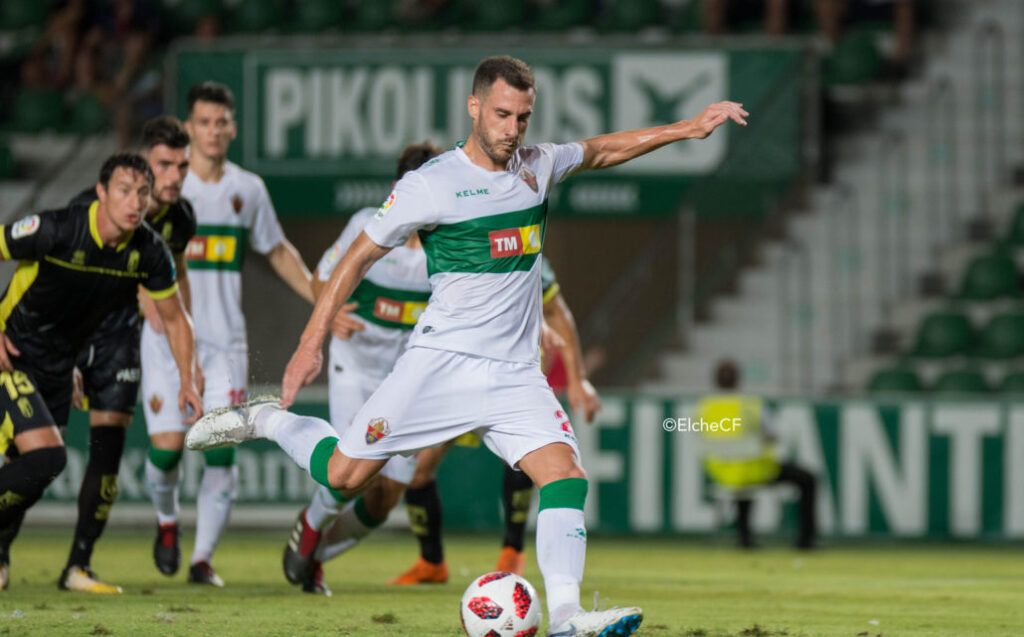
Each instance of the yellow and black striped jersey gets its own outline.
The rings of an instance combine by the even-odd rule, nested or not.
[[[167,298],[177,291],[175,268],[166,243],[144,223],[116,247],[104,246],[97,226],[98,201],[87,205],[83,202],[60,209],[31,215],[12,224],[0,226],[0,258],[21,260],[0,302],[0,327],[23,352],[26,345],[34,352],[57,353],[74,356],[107,315],[120,309],[137,305],[137,289],[140,284],[156,299]]]

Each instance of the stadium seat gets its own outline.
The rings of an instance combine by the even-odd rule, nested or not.
[[[614,0],[606,4],[606,12],[603,22],[604,28],[610,31],[617,31],[632,32],[652,25],[658,22],[660,11],[660,4],[658,0]]]
[[[1006,242],[1013,246],[1024,246],[1024,202],[1020,202],[1017,206],[1012,218],[1010,227],[1006,237]]]
[[[836,44],[831,56],[826,59],[824,67],[824,80],[826,85],[844,85],[866,83],[877,77],[881,69],[881,58],[876,45],[876,36],[868,32],[852,32],[841,39]]]
[[[9,179],[14,177],[16,170],[16,164],[11,150],[9,145],[5,139],[0,139],[0,180]]]
[[[918,392],[922,390],[922,384],[916,372],[912,369],[904,367],[895,367],[876,371],[869,381],[868,390],[874,393],[905,393]]]
[[[985,358],[996,359],[1006,359],[1024,355],[1024,312],[1011,312],[994,316],[981,332],[979,346],[977,354]]]
[[[296,4],[296,11],[292,25],[294,31],[309,33],[319,32],[334,28],[339,28],[343,23],[343,10],[342,3],[332,0],[304,0]]]
[[[498,31],[516,27],[523,23],[524,15],[524,0],[503,0],[499,2],[481,2],[476,5],[474,11],[474,19],[471,24],[473,29],[484,31]]]
[[[41,27],[46,21],[51,3],[43,2],[39,0],[3,0],[0,4],[0,30],[12,30],[30,27]]]
[[[72,106],[68,131],[77,134],[92,134],[104,129],[109,125],[109,117],[106,109],[93,94],[84,94]]]
[[[586,24],[591,15],[591,8],[589,0],[558,0],[551,4],[538,5],[535,9],[535,16],[532,26],[539,30],[563,30],[575,26],[581,26]]]
[[[379,31],[394,23],[394,2],[391,0],[361,1],[357,6],[351,26],[360,31]]]
[[[280,27],[284,19],[284,9],[282,3],[278,0],[243,0],[231,15],[229,26],[232,31],[244,33],[253,33],[265,31]]]
[[[1019,277],[1015,263],[1011,257],[1002,253],[975,257],[969,264],[960,285],[959,296],[964,299],[975,301],[988,301],[1017,294],[1020,288]]]
[[[1015,371],[1007,374],[1003,379],[998,390],[1002,393],[1009,394],[1024,395],[1024,371]]]
[[[963,314],[956,312],[943,311],[930,314],[924,319],[919,327],[913,353],[917,357],[938,358],[970,353],[975,343],[975,333],[968,317]]]
[[[982,374],[976,370],[963,369],[947,371],[940,376],[932,388],[932,392],[943,394],[981,394],[990,392],[990,387]]]
[[[173,6],[166,9],[166,14],[168,18],[168,23],[172,25],[173,29],[178,32],[187,34],[193,32],[197,24],[201,19],[213,16],[218,18],[223,16],[225,12],[222,0],[182,0]]]
[[[64,107],[60,93],[56,91],[37,89],[27,89],[22,91],[16,96],[13,111],[11,126],[13,130],[32,133],[50,129],[57,129],[61,127],[64,121]]]

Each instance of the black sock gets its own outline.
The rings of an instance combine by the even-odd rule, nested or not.
[[[32,506],[42,495],[48,485],[60,474],[66,463],[66,452],[63,446],[38,449],[12,457],[9,462],[0,469],[0,560],[9,563],[9,549],[20,528],[26,510]]]
[[[523,550],[525,530],[532,501],[533,481],[523,471],[516,471],[506,465],[503,482],[503,497],[505,520],[505,534],[503,546],[511,547],[520,552]]]
[[[437,489],[436,481],[432,481],[427,485],[420,488],[408,488],[405,493],[405,500],[412,530],[419,540],[422,559],[437,565],[443,562],[443,550],[441,534],[442,520],[442,511],[441,502]]]
[[[72,546],[67,565],[89,566],[94,546],[104,530],[112,507],[118,493],[118,473],[125,442],[126,428],[119,426],[102,426],[90,428],[90,440],[89,459],[80,490],[78,502],[78,519]]]

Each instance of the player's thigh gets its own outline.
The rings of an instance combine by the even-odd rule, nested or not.
[[[21,454],[35,449],[62,445],[62,441],[54,419],[32,373],[25,370],[17,369],[11,372],[0,372],[0,439],[0,454],[9,454],[15,449]]]
[[[487,399],[487,360],[445,351],[413,348],[402,355],[389,375],[354,417],[352,424],[342,435],[338,447],[345,455],[356,458],[384,459],[399,453],[408,454],[443,443],[480,426],[480,416],[484,412]]]
[[[544,379],[538,367],[509,364],[496,364],[497,369],[493,377],[492,400],[486,417],[487,426],[482,438],[486,445],[510,466],[516,467],[521,459],[531,453],[550,445],[559,443],[563,446],[558,449],[559,458],[563,454],[578,467],[580,455],[575,435],[567,414]]]
[[[141,386],[143,407],[148,435],[153,436],[168,432],[182,434],[186,431],[185,418],[178,408],[177,399],[180,388],[178,370],[165,337],[156,333],[147,326],[143,330],[141,341],[141,363],[142,373]]]
[[[204,410],[208,412],[214,409],[242,403],[246,400],[248,361],[247,353],[214,348],[201,342],[198,346],[200,362],[205,380],[204,401]]]

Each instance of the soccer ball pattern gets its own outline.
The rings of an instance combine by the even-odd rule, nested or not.
[[[542,615],[540,602],[532,585],[523,578],[511,573],[493,572],[476,578],[466,589],[461,602],[461,617],[464,630],[469,637],[534,637],[538,631]]]

